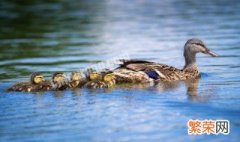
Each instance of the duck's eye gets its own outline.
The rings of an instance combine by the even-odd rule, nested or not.
[[[200,43],[196,43],[194,44],[200,46],[204,47],[204,45]]]
[[[45,80],[43,76],[40,77],[40,78],[43,82]]]

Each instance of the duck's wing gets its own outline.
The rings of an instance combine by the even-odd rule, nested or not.
[[[183,77],[183,73],[182,70],[178,69],[174,67],[163,64],[141,60],[126,60],[128,61],[123,61],[123,64],[120,65],[120,68],[124,68],[129,69],[135,71],[143,71],[151,78],[155,79],[155,80],[159,79],[164,80],[178,80],[182,78]]]
[[[153,65],[157,63],[141,60],[120,60],[122,64],[121,63],[118,69],[120,68],[124,68],[129,69],[135,71],[141,71],[146,69],[149,65]]]
[[[149,75],[148,76],[152,78],[157,79],[168,81],[180,80],[184,78],[185,77],[183,71],[174,67],[163,64],[158,64],[156,65],[149,65],[147,69],[144,72]]]
[[[135,60],[137,59],[130,60],[126,60],[123,59],[119,61],[123,63],[121,64],[128,65],[126,64],[139,63],[155,63],[153,62],[142,60]]]

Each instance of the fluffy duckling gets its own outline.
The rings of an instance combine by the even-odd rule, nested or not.
[[[23,82],[15,84],[8,89],[6,90],[11,91],[28,92],[33,92],[46,91],[51,89],[51,83],[49,81],[45,81],[44,76],[39,73],[33,73],[30,78],[30,81],[28,82]]]
[[[87,73],[86,74],[87,82],[84,86],[88,88],[102,88],[104,84],[101,80],[102,80],[102,75],[96,71],[94,70],[89,69]]]
[[[116,76],[112,73],[106,73],[103,78],[104,86],[105,88],[109,88],[113,87],[116,83]]]
[[[80,73],[81,72],[72,72],[71,77],[69,83],[69,87],[72,88],[80,88],[87,82],[86,78],[83,78]]]
[[[68,88],[69,88],[69,82],[64,73],[62,72],[57,72],[53,74],[52,77],[52,89],[55,90],[64,90]]]

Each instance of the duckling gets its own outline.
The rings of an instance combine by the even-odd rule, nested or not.
[[[195,79],[201,76],[197,66],[196,59],[196,54],[199,53],[207,54],[213,57],[217,57],[218,55],[208,49],[202,40],[196,38],[192,38],[187,41],[184,46],[185,65],[182,69],[178,69],[174,67],[168,65],[152,62],[140,60],[122,60],[123,63],[117,68],[113,71],[115,76],[116,76],[117,82],[140,82],[140,83],[144,82],[148,82],[152,80],[155,81],[173,81],[182,80]]]
[[[84,86],[88,88],[102,88],[104,84],[101,80],[102,80],[102,74],[101,74],[94,70],[88,70],[88,72],[86,74],[87,80],[88,80],[86,84]]]
[[[44,76],[39,73],[33,73],[30,78],[30,81],[28,82],[24,82],[18,83],[7,89],[8,91],[12,91],[27,92],[33,92],[46,91],[51,89],[51,83],[49,81],[45,81]]]
[[[114,74],[112,73],[106,73],[103,77],[104,86],[102,87],[106,88],[110,88],[113,87],[116,83],[116,78]]]
[[[64,90],[68,88],[69,88],[69,82],[64,73],[62,72],[57,72],[53,74],[52,77],[52,90]]]
[[[86,78],[83,78],[80,73],[81,72],[72,72],[71,77],[69,84],[69,87],[72,88],[80,88],[87,82]]]

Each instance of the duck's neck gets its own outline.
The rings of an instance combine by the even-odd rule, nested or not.
[[[196,62],[196,53],[190,53],[189,51],[185,51],[184,54],[185,60],[185,62],[184,71],[185,69],[198,70]]]

